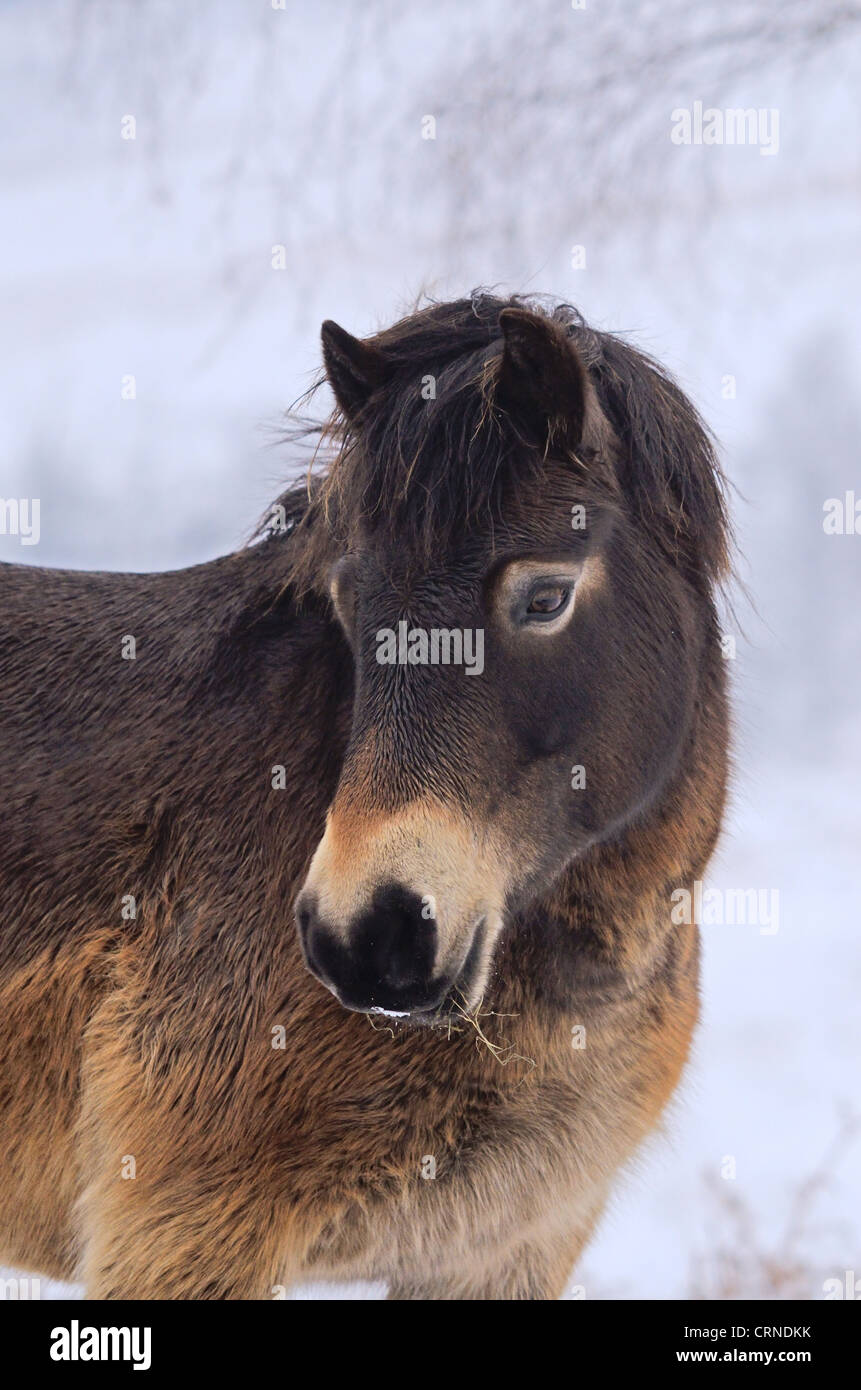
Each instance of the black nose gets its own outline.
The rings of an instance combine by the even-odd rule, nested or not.
[[[366,1011],[376,1008],[397,1012],[429,1011],[437,1007],[447,993],[448,982],[432,976],[437,943],[436,925],[423,899],[399,883],[391,883],[377,887],[369,908],[354,920],[345,932],[336,932],[320,918],[314,894],[303,893],[295,906],[301,941],[309,968],[323,983],[335,990],[342,1004],[351,1009]]]

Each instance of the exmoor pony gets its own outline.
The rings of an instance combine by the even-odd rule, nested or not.
[[[722,480],[709,437],[688,399],[657,364],[615,336],[591,330],[571,307],[481,293],[427,306],[365,341],[325,322],[322,354],[337,410],[319,430],[316,469],[277,503],[255,539],[237,553],[175,573],[106,575],[3,565],[0,616],[0,747],[4,809],[0,864],[0,1262],[84,1284],[89,1298],[260,1299],[309,1279],[385,1281],[392,1299],[554,1299],[562,1294],[620,1168],[657,1123],[685,1064],[698,1010],[698,927],[672,923],[672,893],[702,876],[720,828],[727,768],[728,710],[714,591],[727,569],[728,529]]]

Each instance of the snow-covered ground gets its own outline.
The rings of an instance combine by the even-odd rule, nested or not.
[[[40,544],[0,535],[0,559],[87,568],[156,569],[197,562],[240,544],[291,466],[266,440],[282,409],[305,389],[319,362],[318,323],[331,315],[358,333],[394,317],[424,285],[443,295],[484,283],[544,291],[575,301],[598,326],[626,330],[678,372],[719,436],[736,497],[742,572],[756,607],[738,593],[726,627],[739,639],[734,669],[739,711],[733,805],[706,887],[778,893],[779,929],[704,924],[704,1013],[693,1061],[664,1129],[625,1177],[577,1278],[589,1297],[664,1297],[715,1288],[723,1246],[797,1264],[813,1298],[826,1278],[861,1269],[861,1135],[831,1146],[859,1098],[859,714],[861,537],[823,535],[822,502],[861,484],[858,461],[859,279],[857,40],[813,58],[801,76],[779,61],[749,67],[732,86],[676,69],[653,81],[630,117],[648,179],[602,156],[601,135],[577,163],[579,121],[549,110],[545,124],[566,177],[540,181],[534,163],[554,153],[518,139],[515,107],[507,167],[504,118],[491,78],[510,20],[492,6],[366,6],[360,19],[326,3],[307,14],[212,4],[204,16],[159,4],[0,7],[5,252],[0,263],[0,496],[41,498]],[[781,109],[781,150],[773,159],[750,149],[678,149],[668,141],[669,111],[697,100]],[[589,12],[574,17],[570,53],[556,43],[549,72],[580,71],[602,36]],[[488,40],[488,79],[478,102],[447,84],[451,63]],[[421,140],[422,117],[437,112],[436,140]],[[586,245],[586,269],[572,268],[572,245]],[[126,116],[136,117],[136,139],[121,138]],[[285,269],[273,269],[273,247],[284,246]]]

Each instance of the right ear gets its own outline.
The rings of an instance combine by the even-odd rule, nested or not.
[[[322,325],[321,336],[325,369],[339,408],[347,419],[353,419],[359,414],[374,391],[384,384],[390,373],[389,363],[381,350],[351,335],[333,321],[327,320]]]
[[[499,368],[497,399],[503,407],[519,417],[543,445],[553,430],[564,435],[572,449],[576,449],[581,442],[590,414],[594,414],[593,395],[587,370],[574,346],[555,323],[542,314],[518,307],[506,307],[500,312],[499,322],[504,342]]]

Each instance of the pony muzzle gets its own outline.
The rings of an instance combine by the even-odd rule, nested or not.
[[[448,816],[442,821],[421,809],[359,825],[356,818],[332,813],[295,907],[301,948],[308,968],[349,1010],[431,1018],[445,1012],[472,1009],[483,994],[494,944],[501,925],[498,891],[499,878],[485,856],[479,854],[476,834],[469,826]]]

